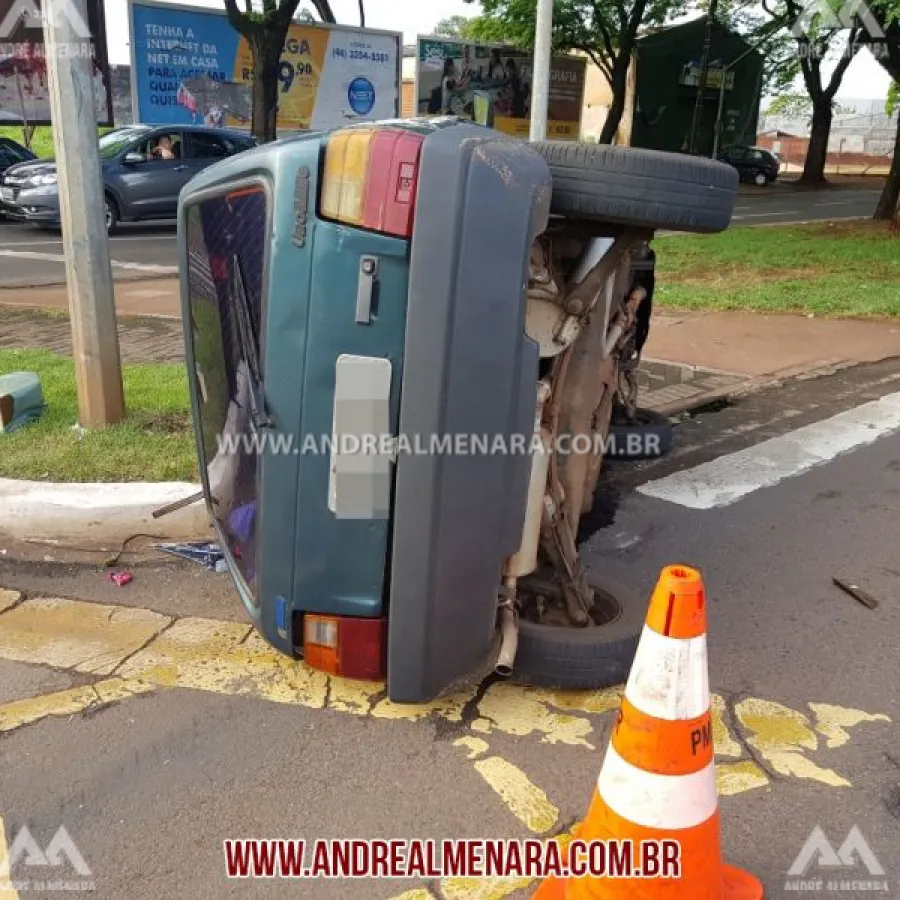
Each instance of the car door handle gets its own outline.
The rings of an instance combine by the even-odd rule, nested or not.
[[[373,301],[373,295],[375,291],[378,277],[378,258],[373,256],[363,255],[360,260],[356,309],[356,323],[367,325],[371,324]]]
[[[186,165],[182,164],[182,165],[175,166],[173,171],[178,172],[186,170],[188,168]]]

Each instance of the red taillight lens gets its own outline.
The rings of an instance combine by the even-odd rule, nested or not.
[[[403,128],[351,128],[333,133],[327,141],[321,189],[320,212],[323,218],[407,239],[411,238],[423,135]]]
[[[378,681],[386,678],[387,621],[384,617],[375,619],[328,616],[316,614],[306,614],[303,621],[303,637],[304,657],[309,667],[351,679]]]

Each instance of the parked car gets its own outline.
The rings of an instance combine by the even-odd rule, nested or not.
[[[135,125],[118,129],[100,138],[99,145],[105,194],[105,213],[108,233],[113,233],[121,222],[175,218],[179,193],[191,178],[209,165],[255,146],[256,140],[248,134],[231,130],[198,126],[163,126]],[[44,226],[60,227],[60,216],[56,166],[54,160],[33,160],[10,166],[0,181],[0,204],[9,217]]]
[[[12,139],[0,136],[0,178],[10,167],[23,162],[33,161],[38,157],[30,150]],[[2,204],[0,204],[0,218],[3,218],[3,213]]]
[[[775,154],[764,148],[753,146],[736,145],[725,149],[719,156],[719,159],[730,164],[737,169],[742,181],[752,182],[760,187],[775,181],[780,171],[780,160]]]

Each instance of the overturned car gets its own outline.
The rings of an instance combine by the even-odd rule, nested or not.
[[[394,702],[424,702],[490,672],[553,687],[590,688],[621,682],[627,675],[646,611],[646,601],[582,564],[577,545],[578,522],[592,506],[613,416],[633,417],[637,410],[635,371],[650,328],[654,280],[652,240],[657,229],[710,233],[728,228],[739,179],[732,168],[716,161],[613,146],[523,142],[455,118],[356,125],[275,142],[221,162],[194,178],[181,194],[178,221],[185,339],[204,493],[238,591],[255,626],[272,645],[318,669],[347,678],[384,679]]]

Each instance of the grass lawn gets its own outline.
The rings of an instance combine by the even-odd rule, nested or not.
[[[56,481],[197,481],[196,451],[190,420],[188,392],[184,366],[179,364],[149,364],[124,366],[124,378],[127,418],[123,423],[90,431],[79,438],[72,428],[77,420],[77,405],[73,363],[67,358],[41,350],[0,350],[0,372],[33,371],[40,375],[46,407],[41,419],[7,434],[0,434],[0,477]]]
[[[46,158],[55,156],[52,131],[51,126],[37,126],[32,137],[32,150],[39,158]],[[1,126],[0,135],[16,141],[25,146],[23,130],[22,126]],[[113,129],[104,127],[98,129],[98,137]]]
[[[712,236],[668,235],[656,238],[658,282],[654,298],[661,306],[700,310],[742,310],[766,312],[800,312],[826,316],[900,316],[900,235],[890,234],[885,223],[870,221],[843,221],[779,227],[733,227],[721,234]]]

